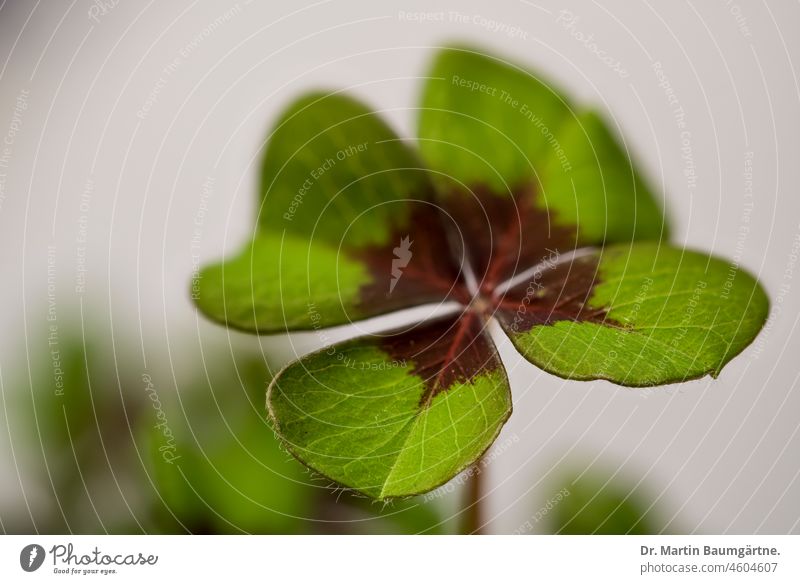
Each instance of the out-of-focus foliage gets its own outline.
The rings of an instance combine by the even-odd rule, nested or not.
[[[142,531],[131,511],[141,496],[131,488],[137,461],[131,438],[130,422],[137,417],[142,404],[133,397],[136,381],[127,371],[115,367],[113,356],[99,350],[100,338],[88,340],[85,348],[80,335],[62,334],[57,338],[38,339],[32,343],[33,349],[28,366],[20,360],[20,368],[10,374],[15,384],[8,417],[14,457],[20,472],[29,524],[19,526],[20,531],[61,532],[133,532]]]
[[[548,532],[567,535],[594,534],[621,535],[625,534],[640,535],[663,533],[665,527],[662,520],[658,517],[658,509],[650,505],[644,493],[621,478],[615,478],[598,471],[589,471],[568,475],[557,492],[563,494],[545,516]]]
[[[238,351],[234,362],[229,351],[219,351],[191,371],[176,371],[174,376],[129,370],[130,359],[115,359],[111,340],[94,333],[85,343],[80,335],[61,332],[55,345],[35,340],[28,365],[5,377],[12,379],[8,420],[25,500],[13,514],[2,513],[3,527],[7,532],[84,533],[444,533],[448,528],[436,503],[413,499],[383,506],[335,489],[298,465],[280,447],[265,418],[264,393],[270,378],[268,366],[258,352]],[[119,354],[127,342],[118,332],[113,341]],[[151,357],[148,371],[163,370]]]
[[[308,518],[314,494],[307,475],[280,450],[265,419],[263,398],[269,374],[261,359],[250,357],[235,366],[209,370],[207,379],[198,378],[189,388],[168,401],[152,399],[152,424],[144,424],[148,468],[163,501],[156,509],[157,524],[165,531],[187,530],[196,533],[231,533],[252,532],[293,533],[306,531],[308,527],[302,519]]]
[[[11,517],[5,510],[2,515],[4,531],[15,533],[319,533],[332,534],[453,533],[459,517],[444,517],[442,499],[415,498],[384,504],[340,490],[299,466],[280,446],[267,422],[263,396],[271,375],[260,353],[236,351],[235,362],[230,351],[206,351],[215,356],[189,371],[175,371],[173,376],[131,370],[130,359],[115,359],[128,344],[117,332],[114,342],[94,332],[84,343],[82,335],[62,333],[56,346],[35,340],[28,365],[3,375],[9,395],[7,419],[25,496]],[[595,472],[565,474],[555,491],[562,494],[552,503],[539,501],[535,524],[520,531],[572,534],[660,533],[665,526],[642,493],[621,480]],[[161,367],[151,359],[149,371],[161,371]]]

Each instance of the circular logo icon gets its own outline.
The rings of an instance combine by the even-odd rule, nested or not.
[[[25,546],[20,553],[20,564],[23,570],[27,572],[32,572],[41,567],[45,559],[45,551],[43,547],[37,544],[30,544]]]

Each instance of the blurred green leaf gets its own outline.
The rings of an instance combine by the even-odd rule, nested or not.
[[[279,446],[266,420],[263,398],[270,375],[261,357],[238,358],[236,368],[209,364],[209,377],[181,388],[180,399],[159,396],[148,423],[143,416],[152,474],[164,504],[159,510],[161,528],[170,531],[185,529],[194,533],[294,533],[308,530],[307,520],[313,513],[314,490],[310,484],[310,477]],[[165,412],[161,418],[156,417],[159,410]]]
[[[573,475],[562,483],[550,505],[546,502],[537,513],[544,518],[549,533],[572,535],[598,534],[603,535],[644,535],[661,533],[664,527],[657,515],[657,510],[650,509],[647,500],[641,492],[622,479],[609,477],[601,473],[590,471],[586,471],[579,475]]]
[[[87,341],[70,326],[64,325],[57,331],[33,341],[30,362],[30,382],[17,371],[13,414],[10,429],[16,442],[24,445],[20,459],[24,468],[23,489],[41,493],[47,502],[31,507],[31,519],[38,531],[47,533],[74,532],[135,532],[139,530],[135,514],[130,507],[130,500],[138,496],[129,489],[137,473],[131,426],[140,404],[133,395],[139,383],[124,367],[118,367],[99,335],[89,333]]]

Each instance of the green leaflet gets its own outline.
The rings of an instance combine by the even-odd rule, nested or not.
[[[312,93],[295,101],[284,113],[270,138],[262,169],[261,189],[262,199],[258,220],[260,228],[274,234],[286,230],[308,239],[321,240],[336,246],[342,245],[360,247],[369,244],[386,244],[393,229],[406,225],[410,215],[406,199],[429,199],[431,191],[427,176],[414,152],[385,124],[381,117],[356,100],[341,94]]]
[[[427,404],[421,403],[425,390],[425,380],[413,372],[417,364],[412,361],[399,360],[380,347],[380,340],[358,339],[310,355],[292,364],[277,377],[269,391],[268,404],[278,433],[295,456],[314,470],[335,481],[377,499],[407,496],[426,492],[442,484],[473,463],[491,445],[511,411],[510,389],[503,369],[487,367],[468,381],[454,382]],[[485,361],[492,362],[497,356],[489,356]]]
[[[627,386],[646,386],[679,382],[709,374],[716,377],[724,365],[748,345],[764,324],[768,311],[768,300],[763,289],[753,277],[721,260],[701,254],[654,243],[639,243],[631,247],[618,245],[605,248],[600,257],[597,284],[589,301],[589,307],[606,311],[607,324],[563,320],[510,335],[516,347],[526,358],[540,367],[563,378],[584,380],[605,379]]]
[[[314,243],[287,233],[285,236],[268,233],[255,238],[249,247],[234,259],[202,269],[198,283],[199,291],[196,300],[198,307],[209,317],[234,328],[263,333],[285,330],[304,330],[336,325],[362,316],[356,307],[360,287],[372,280],[363,264],[348,258],[334,247],[322,242]]]
[[[576,226],[583,244],[621,243],[636,240],[657,240],[668,236],[668,228],[660,207],[641,176],[634,171],[629,157],[614,137],[605,122],[595,112],[582,112],[564,119],[559,136],[569,164],[565,166],[558,156],[550,156],[544,165],[541,177],[544,199],[543,204],[555,212],[557,221],[569,220]]]
[[[504,193],[512,187],[530,181],[539,162],[548,158],[551,145],[541,127],[557,129],[570,113],[570,107],[558,90],[546,81],[514,66],[471,49],[443,49],[437,56],[428,74],[422,97],[418,131],[420,150],[427,164],[466,185],[487,184],[497,193]],[[528,113],[538,119],[532,121],[527,119]],[[541,126],[537,131],[537,120],[541,120]]]
[[[471,188],[484,185],[497,194],[505,194],[533,182],[536,205],[550,212],[556,224],[577,228],[582,245],[660,238],[667,235],[665,220],[651,192],[633,167],[630,158],[598,115],[575,107],[548,81],[513,65],[468,49],[445,49],[435,59],[423,94],[419,122],[420,150],[426,163],[449,178],[443,188],[454,188],[453,182]]]
[[[409,274],[390,298],[389,291],[394,248],[406,236],[409,241],[422,238],[429,228],[417,237],[414,230],[436,219],[428,216],[435,207],[430,203],[432,188],[413,151],[400,141],[380,117],[355,100],[343,95],[314,93],[298,100],[284,113],[269,142],[263,166],[259,232],[238,256],[204,269],[192,283],[192,298],[207,316],[230,327],[260,333],[310,329],[341,324],[393,310],[445,298],[449,289],[446,284],[435,288]],[[419,273],[437,273],[443,270],[427,267]]]

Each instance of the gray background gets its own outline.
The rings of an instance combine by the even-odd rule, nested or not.
[[[0,140],[13,133],[0,203],[2,290],[0,370],[4,375],[28,358],[34,333],[46,323],[48,246],[54,246],[56,277],[52,291],[60,326],[83,315],[108,330],[136,330],[141,338],[140,346],[118,348],[117,359],[144,371],[143,359],[167,356],[174,367],[199,367],[200,352],[261,343],[279,365],[318,343],[314,334],[259,339],[226,331],[198,317],[188,299],[187,286],[192,267],[190,240],[205,178],[215,181],[202,227],[201,262],[234,252],[252,230],[255,184],[262,140],[280,108],[309,87],[346,88],[383,111],[401,134],[412,138],[419,86],[433,48],[453,40],[475,44],[543,71],[580,100],[606,111],[652,181],[665,193],[675,242],[735,259],[763,280],[772,302],[772,318],[758,339],[714,381],[707,379],[647,391],[624,389],[605,383],[566,383],[522,361],[506,341],[500,347],[510,371],[516,411],[500,439],[514,442],[489,464],[489,531],[514,532],[555,492],[552,480],[565,465],[585,469],[601,468],[642,487],[675,532],[800,532],[798,337],[797,251],[800,244],[800,87],[798,79],[800,4],[788,1],[630,2],[438,2],[442,21],[412,23],[402,13],[431,11],[431,2],[291,2],[121,2],[90,19],[93,2],[5,2],[0,5]],[[15,462],[6,432],[0,430],[0,507],[22,513]],[[654,71],[658,61],[685,113],[697,183],[690,186],[673,108]],[[86,292],[75,293],[79,229],[87,228]],[[602,63],[590,44],[621,63],[627,77]],[[745,160],[752,156],[752,210],[747,207]],[[22,91],[27,108],[14,123],[14,107]],[[497,32],[483,25],[482,17],[508,25]],[[169,369],[161,372],[164,391],[171,391]],[[576,19],[567,29],[563,7]],[[89,179],[92,196],[80,203]],[[10,390],[4,377],[3,402]]]

